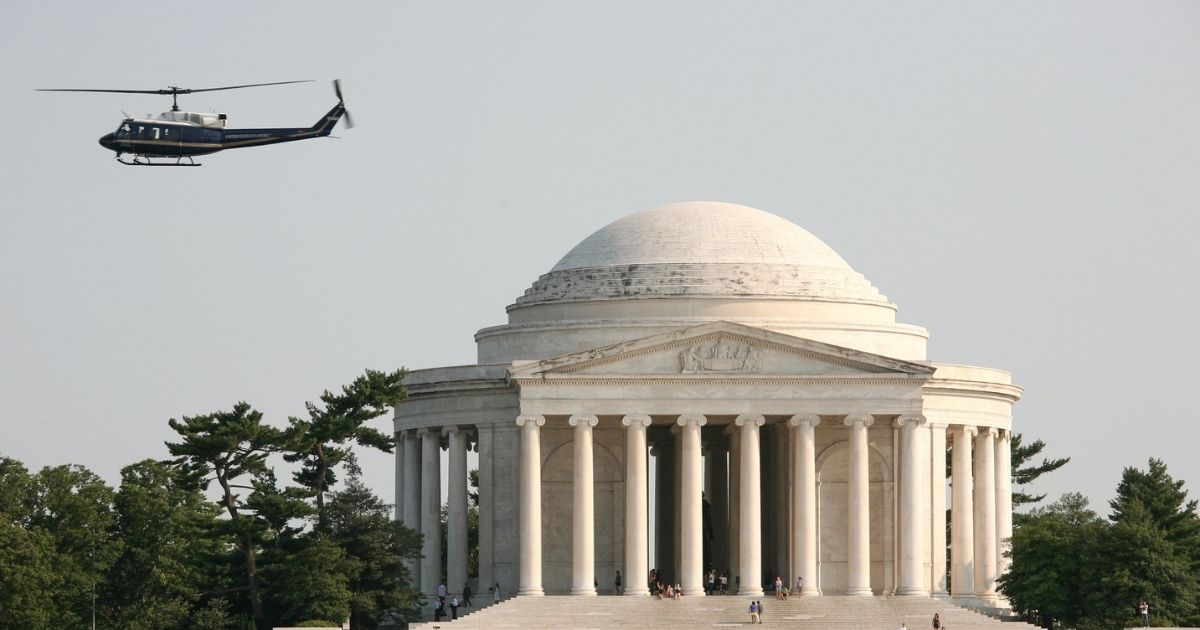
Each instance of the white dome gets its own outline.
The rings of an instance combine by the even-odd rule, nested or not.
[[[547,303],[654,298],[754,297],[791,300],[888,304],[884,296],[825,243],[797,225],[769,213],[742,205],[714,202],[688,202],[670,204],[624,217],[598,230],[569,251],[549,272],[537,280],[511,308]]]
[[[761,210],[741,205],[717,202],[684,202],[670,204],[629,215],[602,228],[578,244],[553,267],[552,272],[570,269],[646,264],[690,263],[723,264],[775,264],[805,267],[825,267],[853,272],[849,265],[830,247],[802,228],[784,219]]]

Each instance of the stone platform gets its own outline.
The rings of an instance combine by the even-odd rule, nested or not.
[[[612,597],[547,596],[543,597],[518,597],[460,617],[457,621],[415,623],[411,628],[425,630],[489,630],[493,629],[564,630],[605,630],[617,628],[666,630],[673,629],[728,628],[749,625],[749,598],[736,596],[686,597],[675,601],[644,597]],[[946,602],[925,597],[856,597],[838,596],[800,597],[781,602],[769,595],[758,599],[766,607],[762,628],[789,628],[805,630],[898,630],[903,623],[911,630],[929,630],[934,613],[939,613],[944,630],[1033,630],[1036,626],[1018,622],[1004,622]]]

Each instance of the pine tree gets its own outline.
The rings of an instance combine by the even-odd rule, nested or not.
[[[1018,488],[1028,485],[1044,474],[1055,471],[1070,461],[1070,458],[1047,459],[1043,458],[1040,464],[1026,464],[1033,458],[1042,452],[1046,445],[1043,440],[1036,440],[1029,444],[1023,444],[1022,434],[1014,433],[1011,439],[1011,459],[1012,483],[1014,490],[1012,494],[1012,502],[1014,509],[1020,506],[1040,502],[1045,498],[1045,494],[1031,495]]]

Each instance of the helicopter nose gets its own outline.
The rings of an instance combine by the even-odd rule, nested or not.
[[[113,133],[109,133],[99,138],[99,144],[103,147],[110,150],[115,150],[114,135]]]

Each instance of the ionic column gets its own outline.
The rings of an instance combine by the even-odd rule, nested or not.
[[[442,571],[441,560],[440,495],[440,445],[441,433],[436,429],[425,428],[418,430],[422,442],[421,509],[421,531],[424,536],[421,563],[421,590],[429,598],[436,597]]]
[[[705,415],[681,415],[676,422],[682,429],[680,433],[681,445],[681,483],[680,502],[681,514],[680,537],[680,581],[684,594],[691,596],[703,596],[703,510],[702,485],[703,475],[701,441],[701,429],[707,422]]]
[[[571,415],[568,423],[575,428],[574,445],[573,501],[572,518],[572,595],[596,595],[595,585],[595,551],[593,439],[593,428],[599,422],[595,415]]]
[[[467,470],[467,433],[455,425],[444,429],[444,434],[448,436],[448,460],[447,551],[447,589],[452,592],[459,592],[468,579],[468,535],[467,512],[468,479]]]
[[[418,435],[406,432],[404,460],[405,471],[404,480],[404,521],[407,527],[419,531],[421,527],[421,512],[420,508],[421,486],[421,463],[422,445]]]
[[[395,477],[394,496],[395,494],[394,509],[395,513],[394,520],[406,525],[404,510],[404,474],[405,470],[404,459],[404,452],[405,434],[401,431],[394,431]]]
[[[1004,556],[1011,543],[1012,531],[1011,442],[1011,431],[1001,430],[995,442],[995,471],[997,539],[997,577],[1007,572],[1011,559]]]
[[[869,468],[867,431],[874,421],[871,415],[851,415],[844,419],[844,424],[850,428],[849,446],[848,507],[848,544],[847,595],[872,596],[870,581],[870,557]]]
[[[516,423],[521,429],[519,528],[520,555],[518,596],[540,596],[544,594],[542,587],[541,485],[540,427],[546,423],[544,417],[522,415],[517,418]]]
[[[918,429],[927,422],[922,415],[904,415],[897,419],[895,425],[899,429],[901,466],[899,519],[900,531],[899,549],[900,553],[899,581],[896,593],[901,596],[928,595],[923,578],[923,552],[924,520],[920,509],[921,483]]]
[[[494,568],[495,556],[495,478],[494,474],[495,446],[495,427],[489,423],[481,423],[476,427],[477,435],[476,449],[478,454],[479,536],[477,564],[478,570],[478,584],[481,591],[496,581]]]
[[[945,474],[946,464],[946,424],[931,423],[930,428],[930,509],[931,513],[930,526],[931,576],[932,592],[934,596],[943,596],[948,594],[946,543],[946,502],[945,498],[946,478]]]
[[[646,431],[652,420],[648,414],[630,414],[623,417],[622,423],[626,428],[626,463],[625,556],[624,594],[630,596],[647,596],[648,556],[648,497],[647,444]]]
[[[761,415],[746,414],[737,416],[734,424],[740,428],[739,495],[739,564],[740,584],[738,594],[746,596],[763,596],[762,583],[760,451],[759,430],[765,423],[765,418]]]
[[[792,566],[804,580],[800,595],[819,595],[817,584],[817,497],[815,465],[815,427],[821,423],[818,415],[794,415],[789,420],[789,425],[795,428],[793,432],[793,460],[792,483],[794,508],[792,546]],[[794,576],[789,576],[794,585]]]
[[[952,462],[952,509],[951,558],[952,563],[951,594],[955,599],[966,600],[973,600],[975,563],[974,554],[974,515],[972,485],[972,441],[977,432],[974,426],[956,426],[951,428],[953,439]]]
[[[724,566],[730,570],[728,587],[731,593],[737,591],[740,578],[740,540],[740,465],[741,458],[740,449],[741,441],[740,437],[742,429],[733,424],[726,426],[730,446],[729,455],[729,525],[728,556],[724,560]]]
[[[996,603],[996,571],[997,563],[995,465],[995,447],[994,442],[997,431],[993,428],[985,428],[980,430],[975,440],[974,485],[975,535],[974,539],[976,568],[974,575],[974,590],[976,597],[990,603]]]

